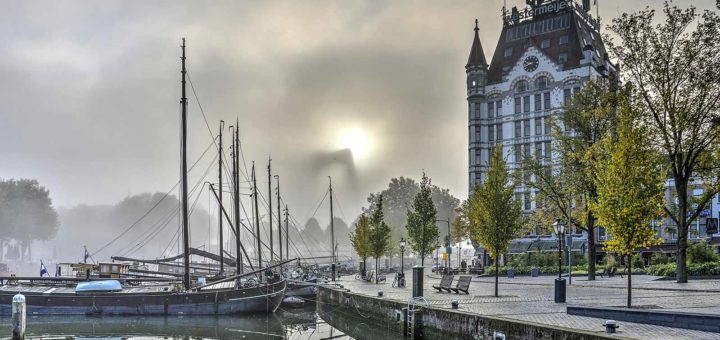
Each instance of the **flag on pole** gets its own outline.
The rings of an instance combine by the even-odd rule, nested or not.
[[[90,254],[88,252],[86,247],[84,247],[84,263],[88,263],[87,262],[88,257],[90,257]]]
[[[41,261],[40,273],[40,277],[43,277],[44,275],[48,275],[47,269],[46,268],[43,262]]]

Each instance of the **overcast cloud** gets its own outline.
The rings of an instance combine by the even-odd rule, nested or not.
[[[0,178],[36,178],[50,190],[56,206],[71,206],[81,203],[115,203],[127,195],[149,191],[165,191],[177,181],[179,170],[179,61],[181,37],[187,37],[188,69],[214,134],[221,118],[230,124],[238,116],[246,161],[257,160],[261,188],[267,191],[265,170],[268,154],[272,154],[274,171],[280,174],[283,195],[299,221],[307,219],[326,189],[328,175],[333,175],[341,216],[351,223],[368,193],[381,190],[392,176],[419,177],[424,169],[437,185],[450,188],[456,197],[467,197],[467,129],[464,69],[472,39],[474,19],[479,18],[482,43],[489,59],[492,54],[501,29],[500,10],[503,0],[430,1],[4,1],[0,6],[0,152]],[[196,160],[212,139],[190,91],[189,160]],[[336,157],[343,130],[360,129],[368,135],[369,152],[350,168],[347,156]],[[621,12],[661,5],[661,1],[612,1],[600,1],[604,23]],[[190,174],[196,182],[211,162],[211,154]],[[677,2],[683,5],[691,3],[703,8],[714,8],[714,0]],[[508,0],[508,5],[523,5],[524,1]],[[216,180],[214,168],[208,180]],[[328,219],[319,218],[324,227]]]

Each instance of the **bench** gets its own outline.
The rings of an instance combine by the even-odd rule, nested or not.
[[[440,282],[439,286],[435,285],[431,286],[440,292],[444,290],[448,292],[450,292],[450,291],[454,277],[453,275],[443,275]]]
[[[463,292],[467,294],[469,294],[469,287],[472,280],[472,276],[460,276],[460,277],[455,288],[450,288],[454,293],[458,294],[459,292]]]
[[[598,273],[603,279],[606,274],[609,277],[613,277],[615,274],[617,270],[617,268],[615,267],[611,267],[613,268],[603,270],[602,272]],[[621,276],[622,278],[622,273]]]

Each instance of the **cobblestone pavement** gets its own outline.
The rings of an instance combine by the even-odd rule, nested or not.
[[[424,276],[424,297],[431,306],[451,309],[451,301],[458,300],[461,310],[491,316],[601,333],[604,332],[603,319],[570,315],[566,313],[566,306],[591,306],[624,307],[627,300],[627,277],[599,278],[589,282],[586,278],[574,277],[572,284],[568,285],[566,304],[554,303],[554,276],[499,278],[499,297],[494,297],[494,277],[474,277],[468,294],[439,293],[431,286],[439,284],[440,277],[433,274]],[[694,281],[686,284],[678,284],[673,281],[659,281],[657,277],[642,275],[633,277],[633,291],[632,301],[634,306],[651,309],[701,313],[720,314],[720,283],[715,280]],[[640,339],[720,339],[720,334],[690,330],[620,321],[619,336]],[[387,276],[388,281],[379,284],[369,283],[349,277],[342,277],[338,283],[356,293],[377,297],[379,291],[383,291],[384,298],[406,302],[412,295],[412,271],[406,271],[407,288],[392,288],[393,274]]]

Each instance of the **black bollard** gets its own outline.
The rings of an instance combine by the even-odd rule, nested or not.
[[[554,299],[556,303],[562,303],[566,302],[566,283],[565,279],[555,279],[555,284]]]
[[[424,267],[420,266],[416,266],[414,267],[413,268],[413,290],[412,297],[422,297],[423,295],[423,275]]]

